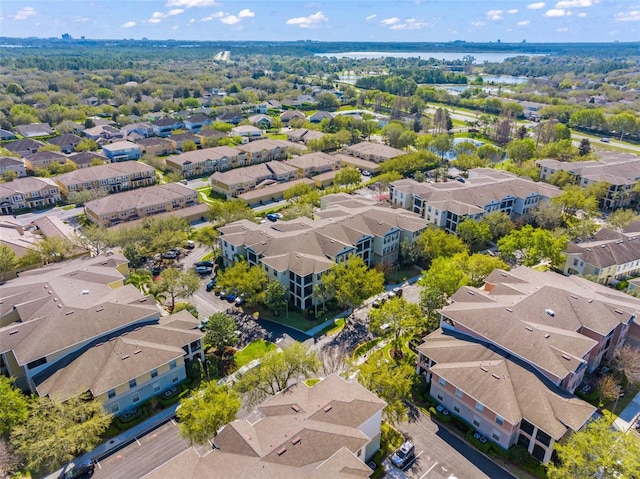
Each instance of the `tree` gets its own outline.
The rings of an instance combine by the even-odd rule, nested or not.
[[[135,270],[130,272],[125,284],[131,284],[144,294],[148,293],[149,286],[152,282],[153,278],[151,272],[147,270]]]
[[[640,348],[634,347],[628,344],[625,344],[616,351],[616,355],[614,360],[614,364],[616,368],[623,372],[629,383],[634,384],[640,383]]]
[[[0,404],[2,404],[2,408],[0,408],[0,436],[7,436],[13,429],[16,426],[23,423],[27,418],[29,411],[29,403],[27,397],[18,389],[13,386],[14,380],[1,374],[0,376]]]
[[[14,180],[18,177],[18,173],[14,170],[10,169],[6,169],[2,174],[2,181],[5,182],[9,182]]]
[[[491,240],[491,233],[488,223],[478,222],[470,218],[467,218],[459,224],[456,229],[456,233],[464,242],[470,246],[477,245],[482,245]]]
[[[0,243],[0,282],[4,281],[5,274],[16,269],[18,265],[18,261],[15,252],[8,246]]]
[[[202,245],[208,248],[214,252],[218,246],[218,231],[212,226],[207,226],[202,228],[195,230],[192,236],[193,240]]]
[[[206,444],[209,439],[216,436],[221,427],[235,420],[241,405],[241,401],[236,392],[223,385],[219,386],[212,381],[204,384],[202,388],[190,397],[182,399],[176,413],[179,423],[180,434],[192,444]]]
[[[402,358],[401,337],[405,335],[417,333],[424,330],[425,324],[424,316],[419,305],[407,302],[403,297],[396,297],[386,302],[378,309],[371,309],[369,314],[371,330],[382,336],[392,336],[393,354],[395,358]]]
[[[431,287],[440,292],[450,297],[461,287],[469,283],[469,279],[463,268],[465,259],[462,254],[451,257],[440,256],[434,259],[431,263],[430,267],[421,277],[418,282],[422,287]]]
[[[336,172],[334,183],[338,185],[347,185],[356,184],[361,182],[361,175],[359,171],[355,168],[350,167],[346,167]]]
[[[218,274],[217,284],[220,288],[235,292],[239,295],[243,295],[248,304],[253,304],[263,301],[268,278],[263,269],[259,266],[249,266],[248,261],[236,261],[234,264]]]
[[[387,144],[395,148],[399,148],[399,141],[402,134],[406,129],[403,123],[396,121],[392,121],[385,125],[382,129],[381,133],[384,140]]]
[[[580,142],[578,149],[579,153],[579,156],[585,156],[591,153],[592,150],[590,140],[587,138],[583,138]]]
[[[558,460],[549,464],[547,470],[547,478],[552,479],[581,479],[589,477],[604,478],[611,478],[636,477],[640,466],[640,442],[635,434],[620,431],[613,427],[609,418],[605,416],[588,423],[583,430],[571,434],[567,441],[556,443],[555,448]]]
[[[452,256],[457,253],[468,250],[466,246],[462,240],[454,235],[448,233],[441,229],[434,226],[430,226],[416,239],[416,249],[420,257],[428,264],[436,258],[442,256]]]
[[[603,376],[599,379],[597,388],[598,392],[600,406],[602,406],[606,403],[619,397],[620,386],[612,374],[608,374]]]
[[[76,152],[93,151],[97,151],[99,148],[98,144],[93,140],[89,138],[84,138],[77,144],[76,144],[75,148],[74,148]]]
[[[293,186],[292,186],[283,192],[283,198],[288,201],[296,202],[300,200],[303,196],[308,194],[315,189],[311,185],[304,183],[299,183]]]
[[[173,311],[176,298],[189,298],[200,288],[200,277],[193,271],[183,272],[176,268],[167,268],[162,273],[161,279],[153,286],[157,293],[165,293],[169,295],[171,302],[169,307],[169,311]]]
[[[607,226],[615,230],[623,230],[629,226],[632,222],[637,221],[640,217],[636,212],[630,209],[618,209],[613,212],[610,215],[607,219]]]
[[[261,402],[269,395],[273,395],[301,379],[307,379],[317,372],[321,367],[321,363],[316,353],[300,343],[294,342],[280,351],[273,351],[264,356],[260,364],[240,377],[236,383],[235,388],[239,393],[243,395],[247,404],[252,406]]]
[[[481,221],[482,223],[486,223],[489,228],[491,236],[491,240],[495,242],[510,232],[514,226],[508,214],[501,211],[493,211],[485,216]]]
[[[62,238],[53,236],[41,239],[34,245],[41,256],[43,263],[47,264],[51,262],[58,262],[66,259],[73,249],[73,244],[66,238]]]
[[[276,314],[285,309],[288,301],[286,287],[278,281],[273,279],[269,279],[265,288],[264,303],[265,307]]]
[[[445,154],[451,150],[453,145],[452,138],[447,134],[441,134],[434,137],[431,141],[429,146],[435,153],[439,155],[441,159],[444,159]]]
[[[569,185],[575,185],[576,178],[573,174],[568,171],[563,170],[559,170],[550,175],[549,179],[549,183],[560,188],[563,188]]]
[[[439,327],[440,319],[440,309],[446,305],[446,300],[442,291],[432,286],[426,285],[420,290],[419,303],[426,317],[425,328],[427,332],[431,332]]]
[[[326,92],[328,93],[322,93],[317,95],[316,99],[318,103],[317,104],[318,109],[331,111],[336,109],[340,106],[340,102],[334,94]]]
[[[350,308],[360,304],[366,299],[384,290],[384,274],[373,269],[369,269],[360,256],[351,255],[346,261],[340,262],[333,265],[322,277],[322,281],[333,294],[339,302],[345,304]]]
[[[181,147],[180,148],[182,152],[186,152],[195,151],[197,150],[197,146],[195,142],[191,140],[186,140],[181,143]]]
[[[254,220],[255,214],[251,208],[243,201],[237,198],[230,199],[232,200],[224,201],[214,200],[209,208],[209,219],[218,226],[221,226],[230,222],[237,221],[241,219],[245,219]]]
[[[520,140],[512,140],[507,146],[507,157],[514,161],[519,165],[523,162],[534,157],[536,152],[536,146],[534,140],[529,138],[527,138]]]
[[[588,214],[590,214],[596,211],[598,202],[595,195],[590,195],[588,190],[577,185],[570,185],[565,188],[562,194],[553,198],[552,201],[562,206],[563,215],[566,217],[571,217],[575,216],[577,212],[581,210]]]
[[[470,256],[468,259],[465,270],[469,278],[469,285],[478,287],[482,285],[489,274],[496,269],[509,270],[509,268],[507,264],[499,258],[479,253],[477,253]]]
[[[384,361],[383,356],[377,355],[362,364],[358,371],[358,379],[360,384],[384,400],[387,404],[383,411],[386,419],[390,424],[395,425],[407,419],[407,410],[405,398],[409,396],[415,373],[414,367],[405,363],[394,363]]]
[[[558,227],[563,223],[562,206],[558,203],[551,201],[544,201],[539,203],[537,207],[530,212],[536,224],[540,227],[548,230],[552,230]]]
[[[235,346],[239,340],[236,323],[233,317],[222,312],[218,312],[211,315],[206,322],[205,329],[205,336],[204,341],[207,345],[215,350],[214,354],[221,359],[227,348]]]
[[[554,236],[552,232],[539,228],[534,228],[530,225],[526,225],[520,229],[513,231],[498,241],[498,247],[500,252],[505,258],[514,259],[519,263],[529,266],[533,266],[543,261],[549,261],[552,266],[559,266],[565,259],[563,252],[568,241],[567,237],[563,235],[558,237]]]
[[[112,416],[105,411],[101,403],[94,399],[89,399],[88,395],[76,396],[62,403],[48,397],[41,397],[31,402],[28,417],[21,423],[16,425],[11,432],[10,441],[16,452],[25,458],[26,467],[34,472],[51,472],[84,453],[91,450],[99,443],[101,434],[110,426]]]
[[[92,224],[83,229],[81,234],[77,234],[74,242],[76,245],[89,251],[93,257],[106,252],[110,248],[114,246],[114,240],[113,235],[109,229]]]

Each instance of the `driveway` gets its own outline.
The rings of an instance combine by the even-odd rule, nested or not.
[[[388,461],[384,468],[393,472],[388,477],[419,479],[516,479],[512,475],[502,469],[460,438],[434,422],[429,415],[414,407],[410,408],[410,420],[401,424],[397,427],[406,439],[414,443],[416,454],[416,461],[403,474]]]

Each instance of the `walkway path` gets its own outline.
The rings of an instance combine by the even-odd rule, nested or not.
[[[636,422],[640,420],[640,391],[625,408],[614,421],[614,424],[617,429],[621,431],[627,431],[631,428],[635,426]]]

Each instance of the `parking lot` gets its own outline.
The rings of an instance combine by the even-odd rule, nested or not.
[[[409,421],[400,424],[398,428],[405,438],[414,444],[416,459],[404,472],[393,466],[389,460],[385,460],[385,469],[388,478],[397,479],[409,478],[414,479],[481,479],[485,478],[498,479],[513,479],[512,475],[502,469],[460,438],[434,422],[429,415],[412,407]]]

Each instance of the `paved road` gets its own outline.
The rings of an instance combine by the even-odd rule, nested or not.
[[[516,479],[512,475],[502,469],[460,438],[437,424],[426,414],[416,408],[411,408],[411,420],[397,426],[404,437],[415,445],[417,458],[415,462],[403,475],[396,468],[391,477],[400,478],[404,477],[412,479],[447,479],[451,478],[466,479]]]
[[[115,453],[98,462],[94,475],[94,479],[137,479],[142,477],[166,462],[189,447],[189,443],[180,437],[178,427],[174,422],[170,421]]]

